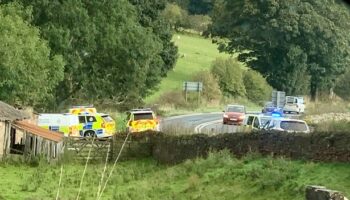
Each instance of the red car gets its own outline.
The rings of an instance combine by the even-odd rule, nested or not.
[[[228,105],[224,111],[223,118],[223,124],[227,124],[242,125],[245,117],[246,111],[245,106],[239,105]]]

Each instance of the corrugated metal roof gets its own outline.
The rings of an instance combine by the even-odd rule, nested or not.
[[[18,110],[11,106],[1,101],[0,102],[0,121],[11,120],[9,121],[21,120],[29,118],[29,117],[25,112]]]
[[[25,121],[17,121],[13,124],[19,128],[29,132],[40,137],[53,141],[58,142],[62,141],[64,136],[63,135],[63,134],[45,129],[33,124],[31,124]]]

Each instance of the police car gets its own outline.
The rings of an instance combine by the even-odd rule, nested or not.
[[[131,133],[147,131],[149,130],[154,131],[158,131],[160,130],[159,121],[154,113],[151,109],[147,108],[145,109],[134,109],[127,112],[127,132],[131,132]]]
[[[97,113],[96,109],[92,107],[88,106],[77,106],[69,109],[69,113],[61,114],[40,114],[38,120],[38,125],[44,128],[54,131],[61,132],[66,136],[77,137],[109,137],[115,134],[116,130],[115,121],[107,114],[101,113]]]
[[[278,131],[281,132],[287,132],[306,133],[310,133],[310,130],[306,122],[302,120],[295,119],[281,118],[272,118],[272,119],[269,123],[264,126],[264,130]]]

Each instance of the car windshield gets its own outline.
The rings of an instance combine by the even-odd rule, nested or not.
[[[102,117],[105,122],[112,122],[113,120],[109,115],[106,115],[102,116]]]
[[[244,113],[245,111],[244,107],[236,106],[232,106],[227,108],[227,112],[235,112]]]
[[[153,114],[151,113],[135,113],[134,116],[134,120],[144,120],[153,119]]]
[[[261,118],[261,125],[264,126],[268,123],[270,122],[271,118],[265,117],[263,118]]]
[[[267,102],[265,105],[265,107],[274,107],[273,103],[271,102]]]
[[[306,131],[308,130],[307,126],[304,122],[294,121],[282,121],[280,125],[280,126],[283,130],[290,131]]]

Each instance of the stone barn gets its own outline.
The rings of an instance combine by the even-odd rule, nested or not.
[[[0,158],[13,154],[22,155],[26,157],[29,157],[42,155],[46,156],[48,160],[52,159],[56,159],[63,151],[64,147],[63,142],[63,134],[47,130],[40,127],[33,123],[29,118],[29,114],[22,111],[18,110],[11,106],[5,103],[0,101]]]

